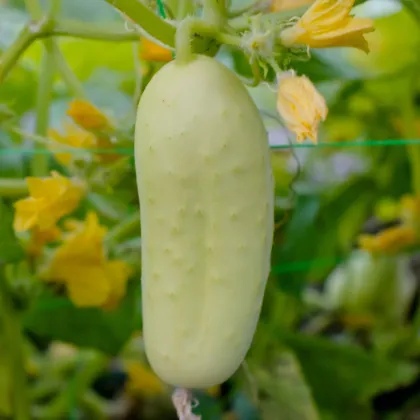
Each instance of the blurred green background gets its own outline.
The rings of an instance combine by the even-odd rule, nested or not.
[[[343,48],[311,51],[310,60],[291,63],[298,73],[307,75],[325,97],[329,108],[328,120],[321,126],[318,147],[307,143],[296,145],[277,117],[275,89],[266,82],[249,90],[265,121],[272,148],[272,160],[276,181],[276,229],[270,276],[260,323],[245,366],[227,383],[218,388],[196,393],[203,420],[331,420],[416,419],[420,417],[419,335],[420,237],[420,1],[370,0],[354,8],[356,15],[374,17],[376,31],[368,36],[371,54]],[[31,262],[24,259],[14,266],[12,287],[22,318],[26,366],[32,419],[175,419],[168,391],[148,368],[141,341],[140,266],[140,239],[135,217],[138,207],[132,157],[128,152],[123,165],[90,174],[90,183],[108,176],[109,185],[100,180],[76,215],[81,217],[89,210],[97,211],[103,224],[117,232],[120,221],[134,219],[135,230],[119,233],[112,254],[122,256],[136,267],[125,297],[116,311],[76,308],[68,298],[48,288],[32,288],[37,280]],[[101,41],[62,37],[58,42],[63,56],[86,95],[87,100],[118,122],[117,143],[124,148],[131,146],[138,90],[162,64],[142,62],[137,43]],[[38,82],[45,68],[40,65],[44,45],[38,41],[25,52],[16,67],[0,85],[0,179],[21,181],[28,176],[35,153],[33,131],[36,125]],[[125,28],[120,14],[102,0],[62,0],[60,18]],[[0,60],[29,19],[22,0],[0,0]],[[18,419],[12,409],[13,373],[7,353],[7,342],[0,329],[0,419]],[[48,128],[61,129],[74,93],[56,72],[53,82]],[[1,199],[0,253],[6,255],[15,239],[11,229],[11,205],[22,193],[13,191]],[[239,51],[223,46],[216,57],[243,77],[250,77],[249,65]],[[246,0],[232,0],[233,10],[248,5]],[[52,155],[48,156],[50,168],[60,168]],[[416,239],[407,238],[407,225]]]

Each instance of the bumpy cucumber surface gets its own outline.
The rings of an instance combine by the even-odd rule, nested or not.
[[[143,330],[146,354],[154,371],[168,384],[188,388],[206,388],[223,382],[235,372],[242,362],[251,344],[258,320],[270,265],[274,218],[274,189],[267,134],[259,113],[245,88],[235,74],[213,58],[197,56],[187,64],[179,65],[176,60],[164,66],[153,78],[143,93],[138,109],[135,138],[135,155],[142,228],[142,290]]]

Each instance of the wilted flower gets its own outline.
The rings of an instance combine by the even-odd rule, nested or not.
[[[374,31],[373,20],[368,18],[357,18],[350,15],[351,10],[354,4],[355,0],[317,0],[296,23],[282,31],[280,35],[283,44],[288,47],[296,45],[307,45],[313,48],[340,47],[353,47],[368,52],[369,47],[364,35],[370,32]]]
[[[317,134],[320,121],[324,121],[328,113],[328,109],[324,99],[307,77],[290,74],[288,75],[279,77],[279,83],[277,101],[277,110],[284,121],[288,129],[296,134],[298,143],[308,138],[311,139],[313,143],[317,143]]]
[[[22,232],[30,229],[36,227],[43,231],[50,229],[55,226],[56,222],[62,217],[70,213],[76,209],[84,193],[84,189],[82,185],[53,171],[51,177],[45,178],[30,177],[26,178],[30,197],[17,201],[14,205],[15,209],[14,228],[16,232]]]
[[[46,272],[43,276],[46,280],[64,283],[72,301],[76,306],[85,307],[99,306],[107,309],[111,309],[116,306],[125,293],[126,284],[131,273],[131,269],[125,262],[117,260],[107,261],[103,244],[106,228],[100,225],[96,214],[92,212],[87,215],[86,222],[82,225],[73,224],[73,231],[68,235],[61,246],[57,248]]]
[[[87,130],[98,130],[103,131],[107,130],[112,129],[112,124],[109,118],[97,108],[89,102],[79,99],[75,99],[70,103],[67,111],[67,115],[71,117],[74,122],[81,127]]]

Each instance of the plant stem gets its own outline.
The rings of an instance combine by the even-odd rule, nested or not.
[[[23,350],[23,340],[20,319],[20,314],[15,310],[9,289],[7,286],[5,274],[4,265],[0,264],[0,297],[1,319],[3,327],[2,329],[5,336],[5,345],[8,350],[10,372],[10,376],[12,384],[12,394],[13,416],[14,420],[30,420],[29,402]]]
[[[22,179],[14,178],[0,178],[0,197],[20,197],[25,195],[28,191],[26,182]]]
[[[406,92],[406,96],[402,102],[402,107],[401,111],[404,130],[404,137],[408,139],[417,138],[418,132],[416,125],[416,116],[414,100],[412,96],[413,94],[411,88],[414,83],[409,83],[408,88]],[[416,196],[420,196],[420,149],[419,145],[411,144],[407,144],[407,152],[411,167],[411,179],[413,192]]]
[[[135,212],[113,228],[107,234],[105,239],[107,243],[114,243],[119,241],[134,232],[139,235],[140,231],[140,216],[139,212]]]
[[[56,42],[52,47],[54,59],[55,64],[58,72],[60,73],[61,77],[66,84],[68,88],[75,97],[80,98],[86,98],[86,96],[82,86],[78,79],[70,67]]]
[[[190,0],[178,0],[178,5],[176,15],[177,20],[179,20],[183,19],[188,16],[193,16],[194,14],[194,3]]]
[[[176,28],[172,25],[157,15],[140,1],[126,0],[104,0],[130,19],[135,23],[140,26],[140,29],[144,31],[146,35],[153,38],[154,41],[165,46],[174,47],[175,41],[175,36]]]
[[[105,28],[103,24],[88,23],[69,20],[58,20],[50,32],[41,33],[40,36],[48,37],[51,36],[66,36],[87,39],[100,40],[105,41],[126,42],[139,41],[139,35],[135,32],[129,32],[123,25],[117,24],[108,24]]]
[[[227,13],[224,0],[203,0],[203,17],[205,21],[219,27],[222,27],[226,20],[226,13]]]
[[[44,42],[44,49],[41,61],[36,106],[36,126],[35,131],[36,135],[45,136],[49,125],[49,114],[52,95],[54,74],[55,70],[54,49],[55,40],[47,38]],[[40,153],[34,156],[31,165],[31,171],[33,176],[45,176],[48,172],[48,155]],[[28,12],[30,12],[33,20],[40,20],[42,17],[42,10],[38,0],[26,0],[25,2]],[[50,26],[59,11],[60,5],[60,0],[50,0],[48,14],[46,19]],[[44,149],[43,144],[35,143],[35,149]]]
[[[42,16],[42,9],[40,4],[38,0],[24,0],[25,5],[27,11],[31,17],[34,21],[40,19]]]
[[[25,51],[36,39],[57,36],[64,36],[88,39],[92,39],[115,42],[127,42],[138,41],[139,37],[136,32],[129,32],[121,25],[108,25],[105,29],[103,25],[87,23],[69,20],[62,20],[55,23],[51,22],[45,22],[39,25],[28,25],[24,27],[16,40],[4,53],[0,58],[0,85]],[[62,64],[58,63],[59,70],[63,72]]]
[[[10,71],[24,52],[32,43],[36,38],[37,34],[31,30],[29,24],[22,29],[22,30],[17,38],[14,42],[0,57],[0,84],[2,83]]]
[[[54,72],[54,63],[53,45],[49,39],[44,42],[44,49],[41,61],[36,106],[36,124],[35,133],[39,136],[46,136],[49,123],[49,115],[52,92]],[[34,155],[31,164],[31,175],[40,177],[45,176],[48,172],[48,154],[38,153]],[[35,145],[35,149],[40,151],[45,148],[43,144],[37,143]]]
[[[200,33],[200,35],[206,35],[215,36],[217,33],[217,27],[211,24],[206,23],[202,20],[195,18],[185,18],[180,24],[176,33],[176,59],[179,64],[184,64],[188,62],[192,57],[192,37],[195,32]]]

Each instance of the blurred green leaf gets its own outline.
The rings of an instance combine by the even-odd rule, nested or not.
[[[261,418],[264,420],[270,420],[277,418],[284,420],[319,420],[319,416],[315,405],[313,401],[310,388],[306,384],[305,379],[301,372],[299,363],[292,352],[282,351],[277,354],[270,369],[264,370],[257,368],[254,371],[254,376],[260,390],[264,397],[260,400],[259,405],[261,412]]]
[[[134,70],[133,47],[131,42],[115,42],[69,38],[59,39],[59,45],[71,68],[80,80],[84,81],[88,79],[101,68],[106,68],[120,72],[131,72],[132,77],[135,77]],[[24,61],[30,63],[39,63],[42,51],[42,45],[36,42],[24,55]]]
[[[314,242],[321,233],[316,223],[321,204],[319,196],[313,195],[300,195],[297,199],[294,212],[285,229],[283,241],[284,245],[273,250],[273,260],[289,264],[313,259],[314,250]],[[278,275],[278,283],[280,288],[286,293],[299,297],[303,289],[305,278],[305,271],[290,273],[286,276]],[[273,264],[272,271],[275,276],[278,271],[281,273],[281,264],[277,265]]]
[[[17,262],[21,260],[25,256],[24,251],[15,235],[13,228],[13,213],[12,209],[8,206],[0,199],[0,265],[5,264]]]
[[[292,68],[300,74],[304,74],[311,79],[312,82],[316,83],[335,80],[352,80],[364,78],[364,75],[361,71],[354,67],[350,66],[348,62],[337,54],[334,48],[333,51],[317,50],[311,50],[311,58],[307,61],[292,61]]]
[[[260,417],[258,409],[251,402],[248,397],[246,393],[242,391],[237,391],[233,397],[232,406],[233,410],[235,414],[239,420],[260,420]]]
[[[219,401],[215,398],[203,392],[198,392],[194,394],[198,401],[198,407],[193,411],[202,416],[200,417],[207,420],[221,420],[222,418],[223,411]]]
[[[0,418],[9,418],[12,414],[12,408],[10,395],[12,383],[10,379],[10,375],[9,362],[4,351],[5,347],[3,343],[0,347],[2,349],[0,352]]]
[[[117,355],[131,335],[134,330],[139,328],[140,289],[138,280],[134,280],[129,283],[125,297],[120,303],[119,307],[111,312],[95,308],[76,308],[68,298],[54,296],[51,292],[46,292],[38,298],[25,316],[24,323],[26,328],[40,336],[62,341],[86,348],[93,348],[101,351],[109,355]]]
[[[388,359],[365,351],[347,343],[346,345],[336,343],[320,337],[314,337],[284,330],[278,332],[278,339],[285,345],[293,350],[299,361],[303,372],[311,388],[315,400],[321,409],[338,413],[352,412],[352,407],[369,403],[369,399],[378,393],[390,390],[409,383],[418,375],[418,366],[404,361]]]

